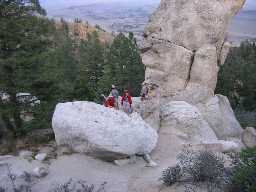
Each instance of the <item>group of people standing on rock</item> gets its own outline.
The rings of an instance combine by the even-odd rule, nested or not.
[[[105,106],[110,108],[114,108],[118,110],[119,110],[119,93],[115,85],[112,85],[110,94],[109,95],[105,100],[104,104]],[[132,97],[129,92],[128,90],[124,90],[124,92],[122,96],[120,101],[122,108],[125,113],[130,114],[133,112],[132,103]]]
[[[133,105],[133,100],[131,95],[129,91],[127,90],[128,89],[124,90],[122,97],[121,95],[121,99],[119,96],[120,96],[118,91],[115,85],[112,85],[110,93],[108,97],[104,97],[105,99],[104,104],[106,107],[113,108],[118,109],[116,110],[122,109],[125,113],[130,114],[133,112],[133,108],[132,103]],[[154,84],[149,84],[144,82],[142,85],[142,88],[140,96],[141,96],[141,102],[149,100],[149,98],[154,97],[155,97],[156,94],[151,94],[154,93],[155,87]],[[122,104],[121,105],[121,106],[118,105]]]

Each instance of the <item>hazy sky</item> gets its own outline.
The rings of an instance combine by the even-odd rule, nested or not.
[[[95,3],[99,3],[103,2],[105,3],[116,2],[120,4],[123,3],[143,4],[156,3],[160,2],[160,0],[159,0],[40,0],[41,4],[47,9],[55,9],[62,8],[70,6],[79,5],[83,5]]]
[[[79,5],[84,5],[93,3],[104,2],[109,2],[128,3],[132,3],[139,4],[160,2],[160,0],[40,0],[41,4],[47,9],[55,9],[62,8],[70,6]],[[245,7],[245,9],[250,10],[256,10],[256,0],[247,0]]]

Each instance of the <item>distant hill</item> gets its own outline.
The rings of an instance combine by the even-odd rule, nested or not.
[[[83,20],[86,20],[93,24],[97,24],[104,27],[107,31],[122,32],[133,32],[139,40],[142,36],[143,31],[151,15],[158,6],[158,1],[154,2],[150,1],[147,3],[140,4],[122,3],[115,3],[111,2],[105,3],[95,3],[87,5],[77,6],[70,6],[66,8],[62,8],[48,11],[48,16],[55,18],[63,18],[71,20],[75,18],[79,18]],[[243,11],[237,15],[230,28],[229,33],[229,40],[237,44],[246,39],[256,38],[256,11]]]

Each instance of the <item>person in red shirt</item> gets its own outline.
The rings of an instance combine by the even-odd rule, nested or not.
[[[128,114],[131,114],[132,112],[132,99],[131,95],[130,95],[128,90],[125,90],[121,100],[121,104],[123,107],[124,112]]]
[[[106,97],[105,104],[104,102],[105,107],[114,108],[115,106],[115,97],[111,95],[107,98]]]

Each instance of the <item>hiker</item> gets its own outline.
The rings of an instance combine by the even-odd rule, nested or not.
[[[132,112],[132,97],[130,95],[128,90],[125,90],[121,100],[121,104],[123,107],[124,112],[128,114],[131,114]]]
[[[119,109],[119,105],[118,102],[119,98],[119,94],[118,90],[117,90],[115,85],[112,85],[110,94],[115,98],[115,102],[114,105],[115,103],[115,108],[118,109]]]
[[[104,105],[105,107],[114,108],[115,106],[115,97],[111,94],[106,98],[104,95],[105,100]]]
[[[148,99],[149,89],[149,88],[148,84],[144,82],[142,85],[141,96],[141,100],[143,101],[147,99]]]

